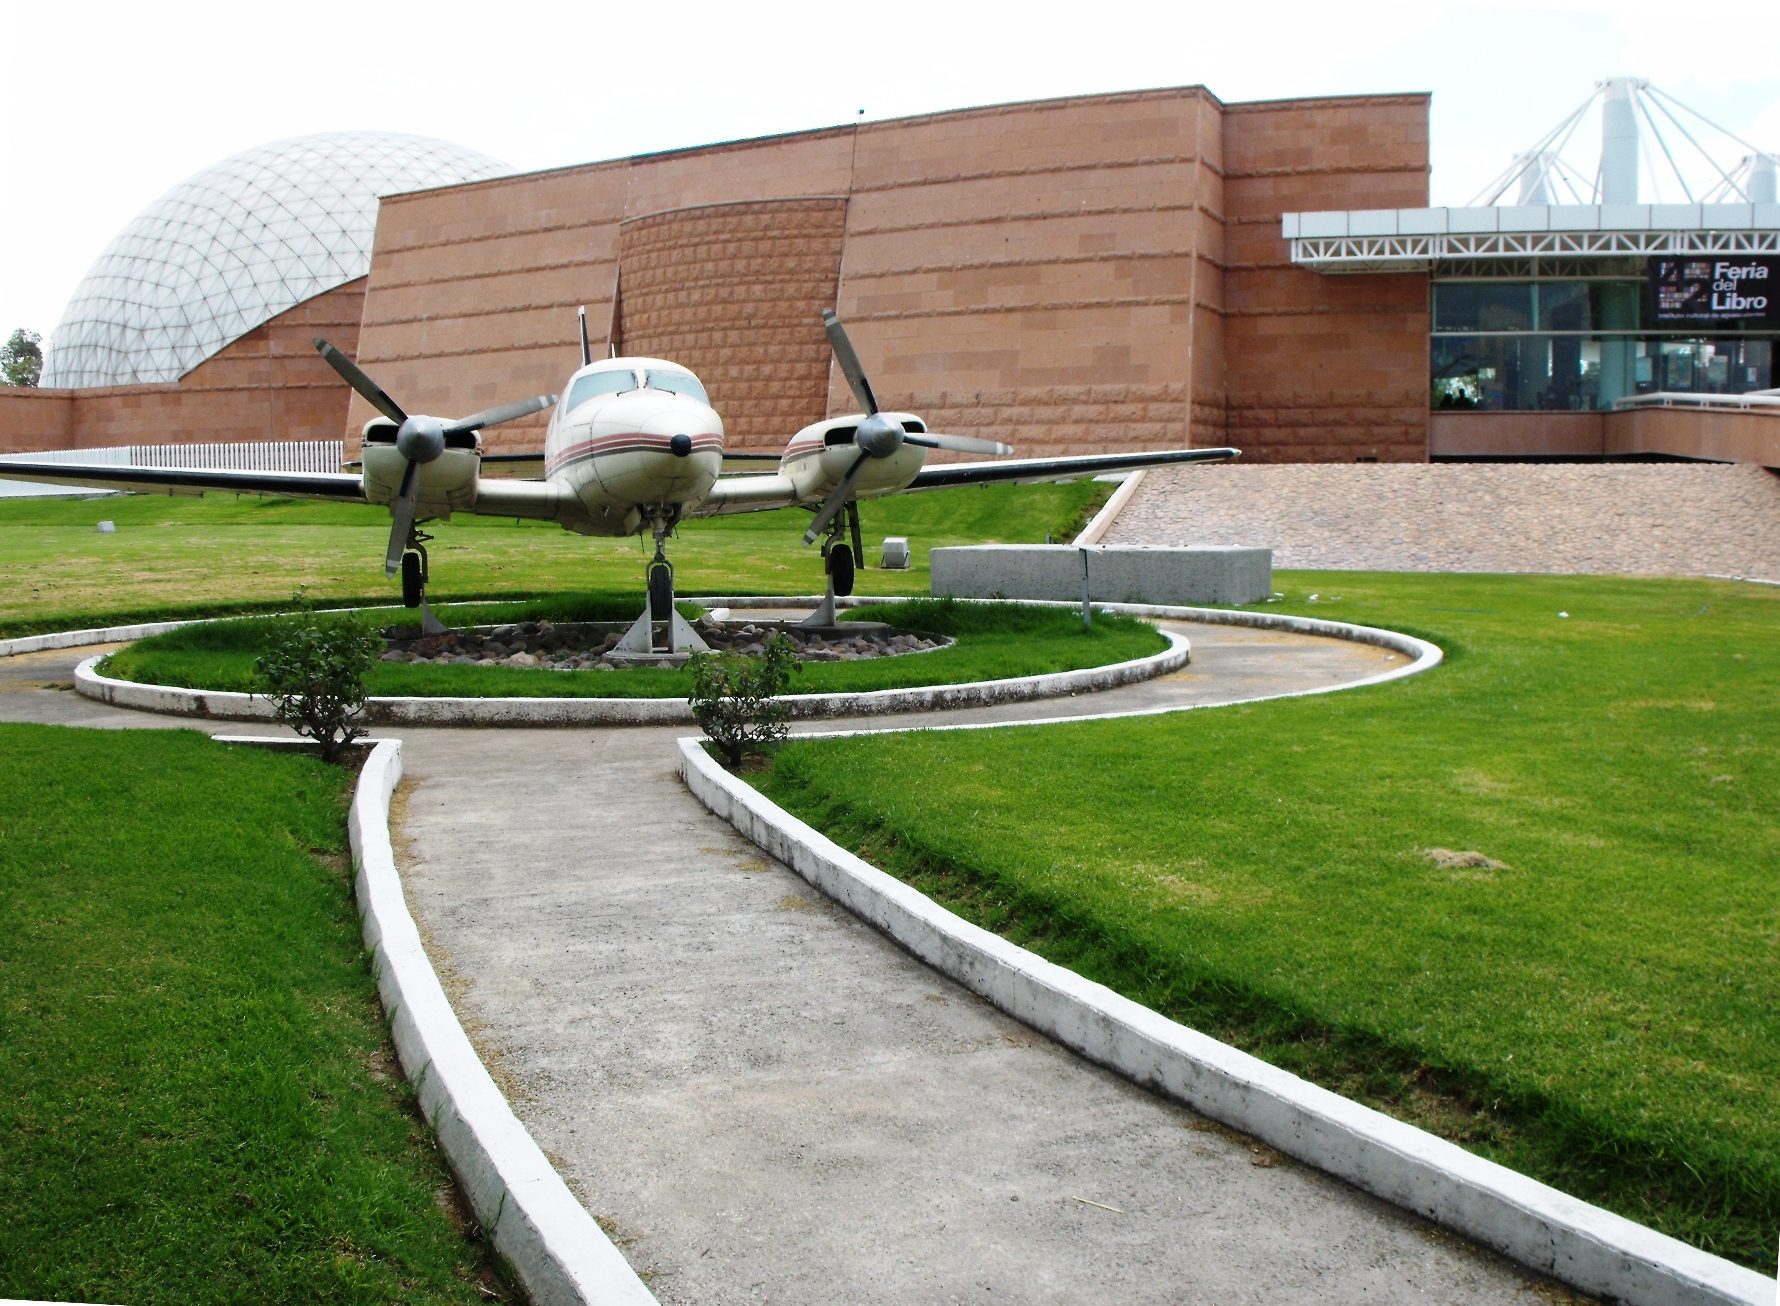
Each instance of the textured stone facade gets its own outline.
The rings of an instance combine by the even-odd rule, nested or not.
[[[1024,454],[1239,443],[1251,459],[1426,458],[1426,278],[1329,279],[1289,268],[1278,222],[1282,210],[1425,203],[1427,171],[1427,97],[1395,95],[1228,107],[1200,87],[969,110],[623,160],[390,198],[382,206],[365,308],[361,362],[404,402],[449,415],[560,386],[577,359],[575,307],[586,304],[595,351],[667,352],[704,376],[737,445],[774,446],[806,422],[856,405],[829,362],[817,312],[836,303],[884,405],[921,412],[935,429],[1005,438]],[[489,433],[493,448],[536,448],[546,420],[541,416]],[[354,400],[348,441],[370,410]]]
[[[620,227],[620,286],[615,342],[621,353],[678,360],[699,375],[726,424],[727,443],[736,448],[777,448],[788,433],[826,416],[829,349],[824,331],[810,307],[834,302],[844,238],[846,202],[840,198],[749,202],[685,209],[628,221]]]

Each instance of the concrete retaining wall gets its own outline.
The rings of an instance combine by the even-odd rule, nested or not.
[[[1265,601],[1272,592],[1271,553],[1269,549],[1244,547],[1079,547],[1071,545],[988,545],[937,548],[930,553],[932,593],[973,598],[1080,600],[1083,592],[1083,563],[1086,556],[1089,598],[1096,602],[1159,604],[1245,604]]]

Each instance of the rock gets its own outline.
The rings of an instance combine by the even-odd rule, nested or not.
[[[524,651],[513,653],[502,659],[501,664],[507,666],[528,668],[540,666],[540,659],[535,655]]]

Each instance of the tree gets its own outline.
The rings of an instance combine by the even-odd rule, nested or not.
[[[43,360],[40,335],[23,327],[15,330],[0,351],[0,374],[7,386],[36,387],[42,372]]]
[[[325,761],[337,762],[347,748],[366,733],[363,717],[366,678],[385,645],[379,634],[345,618],[326,623],[304,613],[291,623],[269,651],[255,662],[261,692],[272,699],[278,719],[318,744]]]
[[[787,708],[777,699],[789,686],[793,672],[800,669],[793,643],[783,633],[774,635],[766,645],[762,659],[728,653],[696,653],[686,663],[694,681],[689,701],[696,722],[721,752],[729,769],[737,768],[750,748],[782,740],[787,734]]]

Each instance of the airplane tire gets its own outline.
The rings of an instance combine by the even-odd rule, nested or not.
[[[648,574],[648,602],[652,621],[671,621],[674,594],[672,566],[664,562],[650,566]]]
[[[403,554],[401,565],[402,595],[404,607],[415,608],[421,606],[424,590],[424,577],[421,557],[418,552],[411,550]]]
[[[834,593],[839,597],[851,595],[854,587],[855,573],[855,563],[851,548],[844,544],[837,544],[830,549],[828,557],[828,567]]]

